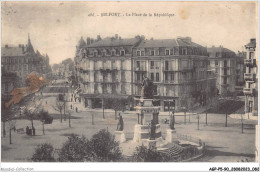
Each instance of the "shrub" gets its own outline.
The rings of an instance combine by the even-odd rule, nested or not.
[[[59,155],[58,161],[65,162],[75,162],[90,161],[92,160],[90,144],[90,143],[83,135],[81,138],[77,136],[74,134],[73,134],[67,138],[69,139],[64,143]]]
[[[169,161],[169,157],[155,150],[153,150],[149,149],[142,145],[143,146],[136,147],[136,150],[133,156],[133,161],[136,162],[165,162]]]
[[[64,143],[59,155],[58,161],[67,162],[73,162],[94,161],[102,161],[100,162],[116,161],[120,160],[122,158],[122,154],[119,148],[119,143],[115,141],[114,136],[109,133],[109,132],[105,130],[102,130],[97,133],[89,140],[87,140],[83,135],[81,138],[73,134],[73,135],[69,136],[67,141]]]
[[[53,146],[51,144],[45,143],[44,144],[40,144],[36,146],[38,147],[36,148],[34,153],[31,159],[32,161],[37,162],[54,162],[55,160],[53,156],[54,150]]]
[[[100,130],[97,134],[93,135],[92,139],[90,140],[91,144],[91,146],[95,161],[100,161],[104,162],[111,161],[118,161],[118,160],[122,159],[122,155],[121,151],[119,147],[119,143],[115,141],[114,135],[110,134],[110,132],[109,132],[104,129],[102,130]]]

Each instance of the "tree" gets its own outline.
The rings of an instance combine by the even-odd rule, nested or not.
[[[134,153],[132,161],[133,160],[135,162],[166,162],[170,160],[170,157],[165,154],[163,154],[155,150],[149,149],[142,145],[143,146],[136,147],[136,149]]]
[[[36,148],[34,153],[31,159],[32,161],[37,162],[55,162],[55,160],[53,156],[54,150],[54,149],[52,145],[47,143],[43,143],[45,144],[41,144],[37,145],[37,148]]]
[[[122,158],[122,154],[120,149],[119,147],[119,143],[115,141],[115,137],[111,133],[104,129],[102,130],[101,130],[97,133],[93,135],[90,141],[91,142],[91,146],[94,157],[95,160],[103,162],[116,161],[120,160]]]
[[[106,99],[105,104],[106,108],[110,108],[114,110],[115,112],[115,119],[117,119],[117,112],[120,111],[124,111],[125,109],[125,101],[124,99],[110,98],[108,99]]]
[[[45,135],[44,124],[49,123],[51,118],[52,118],[47,111],[45,111],[42,109],[41,109],[38,114],[38,117],[39,119],[42,123],[43,135]]]
[[[10,108],[12,107],[6,108],[4,104],[5,103],[2,103],[1,110],[1,121],[3,124],[3,135],[5,138],[6,134],[6,130],[5,126],[6,122],[7,122],[12,119],[13,119],[15,111],[14,113],[13,109]]]
[[[91,154],[91,148],[90,143],[84,136],[80,137],[74,134],[72,134],[72,135],[68,137],[68,139],[63,145],[59,154],[59,156],[58,161],[65,162],[78,162],[91,161],[93,156]]]
[[[56,104],[52,106],[54,110],[58,111],[60,114],[60,121],[62,124],[62,111],[65,104],[64,102],[60,101],[59,100],[57,97]]]

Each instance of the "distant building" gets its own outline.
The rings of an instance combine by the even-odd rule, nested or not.
[[[17,87],[21,87],[26,85],[26,77],[32,72],[36,72],[41,75],[46,77],[47,75],[51,70],[51,68],[49,64],[49,59],[48,55],[44,56],[39,53],[39,51],[35,52],[30,40],[29,36],[28,38],[28,42],[26,46],[20,44],[20,45],[16,47],[5,45],[5,46],[1,48],[1,61],[2,63],[1,68],[2,74],[1,79],[2,89],[1,96],[6,100],[10,99],[10,93],[13,89]]]
[[[154,96],[158,101],[154,102],[157,106],[161,106],[161,110],[167,111],[175,108],[180,109],[183,105],[182,101],[186,101],[189,106],[194,105],[204,105],[206,102],[206,94],[215,89],[214,77],[207,78],[208,75],[212,76],[212,72],[208,72],[207,65],[208,62],[207,49],[191,41],[191,38],[184,38],[157,40],[145,40],[143,36],[136,36],[135,38],[123,39],[117,35],[113,36],[115,37],[102,39],[98,36],[96,40],[88,38],[86,42],[81,38],[77,46],[75,61],[75,67],[77,76],[80,83],[80,87],[82,91],[81,95],[85,107],[94,108],[100,105],[103,97],[112,97],[125,98],[131,100],[135,97],[140,97],[141,85],[144,75],[154,81]],[[129,104],[132,108],[138,102],[136,101],[130,101]]]
[[[235,52],[223,47],[224,46],[216,47],[212,47],[207,49],[209,56],[209,62],[208,66],[211,70],[215,71],[217,88],[219,94],[225,94],[235,92],[235,86],[237,81],[236,64],[236,60],[237,60]]]
[[[38,50],[35,52],[30,40],[29,36],[28,38],[28,44],[25,46],[20,44],[18,47],[11,47],[7,45],[1,48],[2,69],[3,70],[10,72],[16,73],[19,78],[20,87],[21,86],[25,85],[26,76],[32,72],[36,72],[40,74],[45,75],[50,72],[51,69],[49,63],[49,58],[47,54],[46,55],[46,56],[41,55],[39,51]]]
[[[11,98],[10,92],[15,88],[19,86],[19,78],[15,72],[10,72],[3,70],[1,72],[1,98],[2,102],[6,102],[10,100]]]
[[[241,53],[240,50],[237,54],[236,67],[236,75],[237,73],[236,81],[236,85],[241,86],[242,84],[243,86],[245,82],[244,79],[244,74],[246,71],[246,67],[244,63],[244,62],[246,58],[246,52],[242,51]]]
[[[258,115],[258,77],[257,72],[258,74],[257,68],[257,64],[256,57],[257,59],[256,43],[256,39],[251,39],[250,41],[245,47],[247,51],[247,55],[245,60],[246,70],[246,74],[245,72],[244,77],[246,84],[244,89],[245,99],[245,111],[246,113],[250,113],[253,115]]]

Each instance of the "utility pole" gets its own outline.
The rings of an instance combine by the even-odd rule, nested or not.
[[[241,114],[241,123],[242,135],[243,133],[243,114]]]
[[[226,116],[225,127],[227,127],[227,119],[228,115],[226,111]]]

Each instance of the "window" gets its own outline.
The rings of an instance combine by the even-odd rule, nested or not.
[[[174,81],[174,73],[171,73],[171,81]]]
[[[215,60],[215,66],[219,65],[218,64],[218,60]]]
[[[169,65],[168,61],[165,61],[165,70],[168,70],[169,66]]]
[[[102,52],[102,55],[103,57],[107,55],[106,54],[105,52]]]
[[[170,55],[170,50],[168,49],[166,49],[165,53],[166,55]]]
[[[111,52],[111,56],[115,56],[115,50],[112,50]]]
[[[223,84],[227,84],[227,77],[224,77],[224,79]]]
[[[182,55],[187,55],[187,48],[183,48],[182,51]]]
[[[153,49],[151,52],[151,56],[155,56],[155,51]]]
[[[224,60],[224,67],[227,67],[227,62],[228,61]]]
[[[151,73],[150,75],[151,77],[152,82],[154,79],[154,73]]]
[[[157,85],[154,85],[153,90],[154,95],[158,95],[157,89]]]
[[[141,51],[137,51],[137,56],[141,56]]]
[[[165,73],[165,81],[168,81],[168,73]]]
[[[253,58],[254,53],[252,52],[250,52],[249,55],[249,59],[253,59],[254,57]]]
[[[123,50],[121,50],[120,53],[121,56],[125,56],[125,51]]]
[[[224,75],[227,75],[227,68],[225,68],[224,71]]]
[[[159,73],[156,73],[156,81],[159,82]]]
[[[141,51],[141,56],[144,56],[145,54],[145,52],[143,51]]]
[[[150,69],[154,69],[154,61],[150,61]]]

